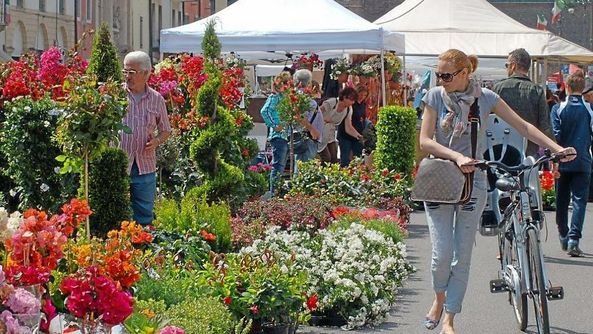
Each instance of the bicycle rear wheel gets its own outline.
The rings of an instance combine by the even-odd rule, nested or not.
[[[539,334],[549,334],[549,318],[546,289],[543,270],[543,264],[538,236],[536,231],[533,227],[527,230],[527,250],[529,262],[529,272],[531,285],[528,290],[533,301],[535,319]]]
[[[501,245],[500,247],[502,252],[501,261],[501,267],[505,277],[509,291],[509,302],[513,308],[514,313],[518,326],[521,331],[525,331],[528,322],[527,307],[527,295],[521,291],[521,280],[520,278],[521,272],[518,268],[518,255],[516,246],[514,242],[514,238],[509,239],[503,234],[499,236]],[[505,233],[511,233],[509,231]]]

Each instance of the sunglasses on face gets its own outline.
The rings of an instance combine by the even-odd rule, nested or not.
[[[459,74],[463,69],[463,68],[461,69],[456,71],[452,73],[443,73],[435,72],[436,77],[444,82],[451,82],[457,74]]]

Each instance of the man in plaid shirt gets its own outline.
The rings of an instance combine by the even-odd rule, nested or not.
[[[125,77],[125,85],[128,95],[128,110],[123,120],[124,124],[131,129],[131,133],[121,133],[120,148],[125,151],[128,157],[128,172],[131,178],[130,183],[130,193],[134,220],[140,224],[145,225],[151,224],[154,217],[153,211],[156,192],[156,150],[158,146],[166,141],[171,132],[164,99],[158,92],[148,86],[147,82],[151,72],[151,62],[148,54],[142,51],[132,51],[125,56],[123,73]]]

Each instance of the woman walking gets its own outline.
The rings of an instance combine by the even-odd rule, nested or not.
[[[442,334],[454,334],[454,316],[461,312],[463,299],[466,291],[470,267],[471,255],[478,223],[485,205],[487,188],[486,173],[474,168],[474,159],[470,158],[471,151],[470,128],[468,118],[470,107],[477,100],[481,124],[485,124],[489,114],[493,112],[530,140],[555,152],[575,154],[574,148],[563,148],[550,139],[533,126],[523,120],[496,94],[486,88],[482,88],[472,74],[477,69],[478,61],[477,56],[468,56],[460,50],[451,49],[439,55],[436,76],[441,86],[433,88],[423,98],[423,117],[420,135],[420,148],[426,153],[437,157],[454,161],[464,173],[474,173],[474,183],[470,201],[463,205],[454,205],[425,202],[425,208],[432,244],[432,259],[431,263],[432,283],[435,295],[424,322],[424,326],[431,330],[436,328],[442,319]],[[486,132],[479,130],[477,143],[482,143]],[[566,158],[566,161],[574,159],[573,155]],[[477,152],[483,152],[478,146]]]

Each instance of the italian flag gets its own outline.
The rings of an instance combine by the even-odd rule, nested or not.
[[[542,14],[538,14],[537,17],[537,22],[536,29],[542,30],[546,30],[547,25],[547,21],[544,15]]]
[[[566,4],[565,0],[555,0],[554,5],[552,9],[552,23],[556,23],[560,21],[560,12],[566,8]]]

